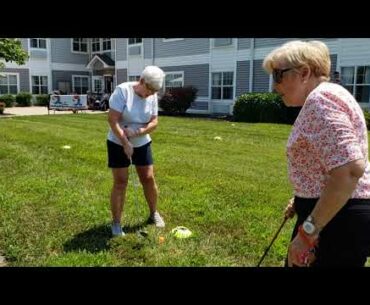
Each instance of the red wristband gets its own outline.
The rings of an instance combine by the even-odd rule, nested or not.
[[[302,239],[310,248],[313,248],[317,245],[318,241],[318,236],[314,237],[312,235],[312,237],[306,234],[303,229],[302,225],[300,225],[298,229],[298,233]]]

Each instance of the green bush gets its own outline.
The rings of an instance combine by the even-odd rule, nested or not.
[[[282,123],[293,124],[300,111],[301,107],[287,107],[283,102],[280,95],[273,93],[247,93],[238,97],[235,103],[233,111],[233,116],[235,121],[250,122]]]
[[[269,123],[285,122],[286,118],[286,110],[282,107],[285,107],[280,96],[275,93],[248,93],[242,95],[238,97],[235,103],[233,111],[234,118],[236,121],[253,122],[271,122]]]
[[[184,87],[172,88],[165,92],[165,93],[159,101],[159,105],[166,113],[171,114],[184,114],[191,105],[195,100],[197,95],[198,89],[192,86],[188,86]]]
[[[38,106],[47,106],[49,102],[49,95],[47,94],[41,94],[39,95],[35,95],[36,101],[34,104]]]
[[[17,106],[25,107],[26,106],[30,106],[31,104],[32,95],[30,93],[26,92],[19,92],[16,96],[16,100]]]
[[[14,96],[10,94],[5,94],[7,95],[1,95],[0,97],[0,101],[4,102],[7,108],[8,107],[13,107],[13,105],[15,102],[15,98]]]
[[[366,122],[367,128],[369,131],[370,129],[370,112],[367,110],[363,110]]]

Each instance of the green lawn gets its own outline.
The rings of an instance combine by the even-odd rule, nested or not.
[[[135,208],[133,186],[129,183],[123,223],[129,233],[123,238],[111,238],[109,200],[111,184],[111,173],[106,164],[106,136],[108,128],[106,114],[98,115],[76,114],[8,118],[0,120],[0,253],[6,257],[10,266],[255,266],[282,221],[284,208],[291,195],[291,188],[288,182],[285,152],[285,146],[291,127],[287,125],[235,123],[223,121],[203,119],[160,117],[158,129],[152,134],[156,177],[160,192],[159,209],[163,215],[167,226],[161,230],[151,226],[147,227],[149,234],[146,239],[135,234],[135,226],[144,222],[149,214],[141,191],[139,197],[140,209],[138,214]],[[284,227],[265,259],[263,266],[282,266],[293,223],[289,221]],[[184,240],[174,239],[170,230],[179,225],[188,227],[194,233],[193,237]],[[165,243],[159,243],[159,236],[165,236]],[[64,145],[72,146],[70,150],[62,149]]]

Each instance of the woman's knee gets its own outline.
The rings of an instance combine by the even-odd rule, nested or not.
[[[123,190],[127,188],[128,183],[128,179],[115,179],[113,185],[114,188],[118,190]]]

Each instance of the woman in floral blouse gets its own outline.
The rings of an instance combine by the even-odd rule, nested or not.
[[[287,145],[288,171],[290,180],[294,190],[294,197],[290,201],[285,212],[285,217],[292,217],[297,213],[297,220],[288,250],[287,266],[364,266],[370,253],[370,167],[368,159],[368,135],[363,112],[355,98],[343,87],[329,81],[331,63],[328,47],[320,41],[291,41],[274,50],[266,56],[263,65],[264,69],[273,76],[275,90],[279,93],[287,106],[303,106],[293,126]]]

